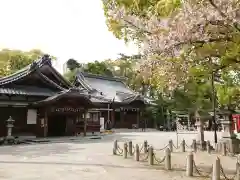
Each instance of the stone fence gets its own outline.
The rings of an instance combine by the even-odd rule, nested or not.
[[[200,170],[197,166],[194,159],[194,152],[198,151],[196,141],[195,139],[189,147],[185,142],[185,140],[182,141],[179,147],[176,147],[171,139],[168,144],[164,147],[160,149],[156,149],[155,150],[153,146],[149,146],[147,141],[144,141],[142,145],[137,144],[133,145],[132,141],[125,142],[122,148],[116,139],[113,146],[113,155],[120,155],[125,159],[132,158],[136,161],[147,162],[149,166],[154,166],[158,165],[164,170],[175,170],[172,166],[172,160],[171,156],[177,148],[181,152],[186,152],[186,148],[191,148],[191,151],[187,154],[185,168],[186,176],[199,176],[209,178],[213,180],[220,180],[222,177],[225,180],[240,180],[240,165],[237,158],[236,165],[236,169],[234,174],[232,177],[228,177],[225,172],[220,161],[219,157],[216,157],[213,163],[209,172],[204,172]],[[207,143],[207,152],[209,153],[213,152],[213,148],[211,146],[209,140]],[[164,156],[160,158],[156,156],[156,151],[161,151],[164,150]],[[227,156],[227,151],[226,146],[223,145],[222,150],[222,155]]]

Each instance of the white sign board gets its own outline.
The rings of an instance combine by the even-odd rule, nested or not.
[[[100,131],[104,131],[104,117],[100,117],[100,127],[101,125],[100,130]]]
[[[27,124],[37,124],[37,110],[33,109],[28,109],[27,116]]]

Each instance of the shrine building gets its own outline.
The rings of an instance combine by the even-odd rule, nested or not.
[[[109,128],[131,128],[134,126],[138,127],[142,116],[142,112],[146,105],[150,103],[148,99],[128,88],[121,79],[113,77],[107,77],[79,72],[77,75],[73,84],[69,82],[52,66],[51,59],[48,55],[44,55],[41,59],[36,61],[24,68],[8,76],[0,78],[0,112],[1,116],[0,127],[0,137],[6,136],[7,132],[6,124],[6,120],[11,116],[14,121],[13,136],[32,136],[36,137],[67,136],[72,136],[82,134],[98,134],[103,127],[107,124]]]

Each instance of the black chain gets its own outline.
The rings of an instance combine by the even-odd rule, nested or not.
[[[160,149],[155,149],[153,150],[160,151],[161,151],[165,149],[170,145],[168,143],[166,146]]]
[[[224,172],[222,165],[220,167],[220,171],[225,180],[234,180],[236,176],[236,172],[235,175],[233,177],[229,178],[228,178]]]
[[[161,159],[159,159],[157,158],[155,153],[153,153],[154,160],[159,164],[160,164],[164,162],[166,158],[166,156],[165,156]]]
[[[204,177],[211,177],[212,171],[213,168],[211,166],[211,169],[209,173],[207,174],[203,174],[203,172],[199,170],[197,166],[196,165],[195,161],[193,161],[193,166],[197,174]]]

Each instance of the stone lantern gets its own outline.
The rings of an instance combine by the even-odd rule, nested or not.
[[[222,116],[220,122],[222,125],[223,130],[222,133],[222,137],[220,141],[220,143],[226,143],[229,153],[238,153],[239,151],[239,140],[237,139],[235,134],[234,134],[232,126],[233,124],[232,118],[230,118],[231,112],[227,110],[223,110],[219,112],[218,111],[218,115]]]
[[[204,139],[204,134],[203,123],[201,119],[201,117],[198,112],[196,113],[195,114],[196,121],[195,125],[197,128],[198,137],[197,140],[197,144],[201,150],[205,150],[206,148],[206,143]]]
[[[10,116],[8,120],[6,120],[7,134],[6,138],[7,140],[12,139],[14,139],[12,135],[12,130],[14,126],[13,123],[16,121],[14,120],[13,120],[11,116]]]

